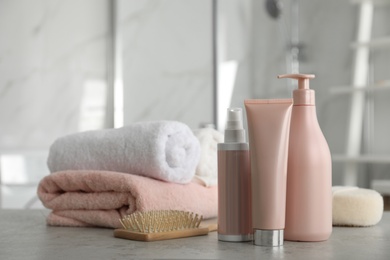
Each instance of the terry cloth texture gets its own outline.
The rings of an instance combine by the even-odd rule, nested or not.
[[[218,143],[222,143],[224,139],[224,135],[220,132],[214,129],[210,128],[205,128],[201,129],[194,130],[195,136],[199,139],[201,150],[200,162],[197,167],[194,179],[200,183],[206,186],[213,186],[217,185],[218,178],[217,151],[217,147]]]
[[[150,121],[131,124],[121,128],[90,131],[73,134],[59,138],[54,142],[50,148],[48,159],[48,165],[50,172],[54,172],[68,170],[101,170],[135,174],[149,177],[169,182],[182,183],[189,183],[195,175],[195,171],[200,159],[200,145],[198,140],[188,126],[182,123],[174,121]]]
[[[145,177],[125,173],[102,171],[63,171],[51,174],[43,178],[39,184],[37,193],[44,206],[52,210],[47,219],[48,225],[63,226],[97,226],[115,228],[121,227],[119,219],[136,211],[165,210],[180,210],[193,212],[201,215],[205,218],[217,217],[217,187],[208,188],[196,183],[182,184],[169,183]]]

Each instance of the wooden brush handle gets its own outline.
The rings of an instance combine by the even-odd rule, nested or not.
[[[216,223],[211,223],[213,224],[209,224],[208,227],[209,232],[217,231],[218,229],[218,224]]]
[[[198,228],[181,230],[175,231],[155,233],[143,233],[135,232],[123,229],[115,229],[114,232],[114,236],[118,238],[122,238],[127,239],[141,241],[153,241],[173,239],[180,238],[196,236],[205,235],[209,233],[209,228],[207,227],[203,227],[205,228]]]

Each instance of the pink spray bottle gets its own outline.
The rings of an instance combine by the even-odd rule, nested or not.
[[[291,119],[287,174],[286,221],[284,235],[285,240],[296,241],[322,241],[326,240],[330,237],[332,230],[332,174],[331,157],[328,145],[318,123],[315,104],[315,95],[314,90],[309,89],[309,79],[314,79],[314,75],[297,74],[279,75],[278,78],[290,78],[298,80],[298,89],[293,91],[293,105]]]

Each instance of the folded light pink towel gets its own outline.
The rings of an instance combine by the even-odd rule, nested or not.
[[[119,219],[126,215],[138,211],[161,210],[167,209],[188,211],[203,215],[204,218],[217,217],[217,187],[208,188],[196,183],[182,184],[170,183],[135,175],[116,172],[84,170],[80,171],[63,171],[54,173],[43,178],[38,187],[38,196],[45,207],[53,210],[47,218],[47,224],[58,226],[97,226],[113,228],[121,227]]]

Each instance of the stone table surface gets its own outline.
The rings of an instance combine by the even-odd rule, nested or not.
[[[279,248],[253,246],[250,242],[240,243],[219,242],[215,231],[206,236],[151,242],[140,242],[114,238],[112,229],[100,228],[78,228],[46,226],[45,220],[48,210],[0,210],[0,223],[1,227],[0,246],[0,259],[8,260],[17,259],[243,259],[341,259],[346,260],[371,259],[390,259],[390,212],[385,212],[380,223],[373,227],[361,228],[334,227],[330,240],[323,242],[285,242],[284,246]]]

